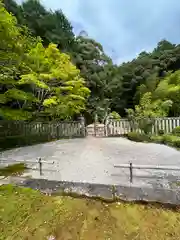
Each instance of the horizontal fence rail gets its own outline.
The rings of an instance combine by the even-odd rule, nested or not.
[[[133,169],[138,169],[155,170],[163,170],[176,171],[180,171],[180,167],[174,166],[169,166],[147,165],[140,165],[132,164],[131,162],[128,164],[120,164],[114,165],[114,168],[123,169],[123,168],[125,169],[129,169],[129,175],[130,183],[133,183]]]

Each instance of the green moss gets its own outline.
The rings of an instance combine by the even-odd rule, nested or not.
[[[75,198],[67,196],[47,196],[28,188],[20,188],[10,185],[0,186],[0,222],[1,240],[10,239],[16,240],[23,239],[43,240],[48,238],[50,236],[54,236],[56,240],[67,239],[80,239],[84,240],[101,239],[125,240],[140,239],[152,240],[156,239],[161,240],[175,240],[179,239],[180,231],[179,225],[180,217],[179,211],[174,211],[150,205],[146,205],[120,202],[112,203],[106,203],[101,201],[85,198]]]
[[[6,176],[22,175],[27,169],[26,165],[23,163],[20,163],[16,164],[10,165],[6,167],[0,168],[0,176],[4,176],[8,177]]]

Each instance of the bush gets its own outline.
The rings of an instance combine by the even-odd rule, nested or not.
[[[173,141],[173,146],[179,148],[180,148],[180,137],[179,137]]]
[[[142,134],[135,132],[131,132],[127,134],[127,138],[130,140],[138,142],[152,142],[156,143],[163,144],[177,148],[180,148],[180,136],[170,135],[160,135],[156,136],[156,135],[149,136],[141,133]]]
[[[151,141],[157,143],[164,143],[164,136],[158,136],[154,135],[150,137]]]
[[[39,134],[35,134],[24,136],[25,135],[15,136],[10,136],[2,138],[0,138],[0,151],[3,150],[9,149],[17,147],[26,146],[40,143],[47,142],[51,140],[53,140],[48,134],[44,133],[45,134],[41,134],[37,133]]]
[[[178,126],[172,130],[172,134],[176,136],[180,136],[180,126]]]
[[[117,112],[114,111],[110,113],[109,117],[113,119],[120,120],[121,117],[120,116]]]
[[[158,135],[164,135],[165,134],[163,129],[159,129],[158,131]]]
[[[164,138],[164,143],[170,146],[176,147],[179,148],[180,146],[180,137],[173,135],[165,135]]]
[[[180,137],[173,135],[163,135],[161,136],[151,136],[151,141],[156,143],[160,143],[174,147],[175,147],[179,148],[180,146]]]
[[[150,141],[150,137],[147,135],[143,133],[134,132],[130,132],[127,134],[127,138],[130,140],[138,142],[149,142]]]
[[[176,147],[180,147],[180,137],[172,135],[161,135],[159,136],[151,136],[151,138],[150,138],[152,142],[165,144],[171,146]]]

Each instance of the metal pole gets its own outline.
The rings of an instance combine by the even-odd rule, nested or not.
[[[42,162],[40,157],[38,160],[39,166],[40,176],[44,175],[42,173]]]
[[[133,181],[133,171],[132,162],[130,162],[130,168],[129,166],[130,172],[130,183],[134,182]]]

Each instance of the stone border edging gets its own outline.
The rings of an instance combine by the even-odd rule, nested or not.
[[[13,177],[8,180],[5,184],[14,184],[18,186],[28,187],[34,189],[39,190],[44,193],[49,194],[57,194],[63,193],[71,195],[72,194],[85,196],[90,197],[99,198],[110,201],[120,200],[127,201],[141,201],[148,202],[152,203],[153,202],[165,204],[180,205],[180,189],[162,189],[143,187],[143,188],[136,186],[129,186],[113,185],[90,183],[73,182],[59,181],[51,181],[44,179],[27,179],[20,177]]]

